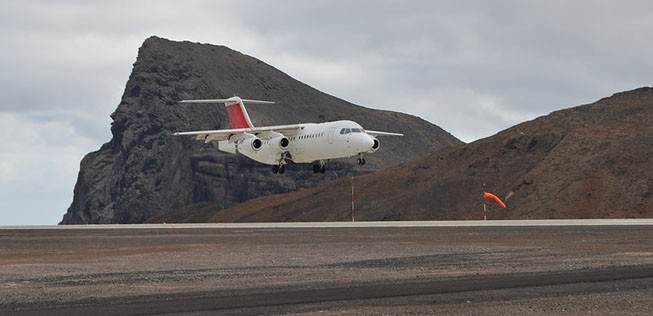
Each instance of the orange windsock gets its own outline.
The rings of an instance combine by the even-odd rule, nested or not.
[[[505,208],[506,208],[506,206],[496,195],[486,192],[484,192],[484,199],[491,199],[493,200],[502,207]]]

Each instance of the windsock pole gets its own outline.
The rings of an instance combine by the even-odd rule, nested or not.
[[[354,178],[352,175],[351,180],[351,214],[352,222],[355,222],[355,204],[354,185]]]
[[[488,220],[487,219],[487,198],[485,198],[485,192],[486,194],[485,188],[485,184],[483,183],[484,200],[483,207],[483,211],[484,221]]]

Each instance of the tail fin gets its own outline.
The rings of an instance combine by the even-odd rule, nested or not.
[[[273,104],[274,102],[270,101],[266,101],[242,99],[239,97],[235,96],[228,99],[216,99],[194,100],[183,100],[178,103],[225,103],[230,123],[232,129],[243,128],[252,128],[254,127],[244,105],[244,102],[255,104]]]
[[[231,128],[235,129],[240,128],[252,128],[254,127],[245,108],[243,101],[238,97],[232,97],[225,102],[226,107],[231,126]]]

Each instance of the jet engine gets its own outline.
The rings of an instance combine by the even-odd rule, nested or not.
[[[284,156],[287,151],[291,141],[286,137],[280,134],[279,136],[268,138],[262,138],[261,135],[252,135],[239,141],[237,148],[237,152],[256,161],[272,165],[279,165]],[[227,149],[225,144],[224,148]]]
[[[251,148],[252,150],[256,151],[260,150],[263,144],[262,140],[256,137],[252,137],[250,138],[244,139],[239,147],[243,149],[247,148]]]
[[[372,153],[376,152],[379,148],[380,147],[380,143],[378,139],[374,137],[373,138],[373,145],[371,149],[367,151],[369,152],[367,153]]]
[[[277,146],[282,152],[287,150],[290,142],[288,138],[284,136],[280,136],[278,137],[277,137],[270,139],[270,144],[273,145]]]

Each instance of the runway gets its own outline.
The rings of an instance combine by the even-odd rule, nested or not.
[[[0,229],[115,229],[158,229],[167,228],[190,229],[209,229],[214,228],[219,229],[242,228],[247,229],[270,228],[360,228],[383,227],[387,228],[396,227],[526,227],[549,226],[621,226],[644,225],[653,225],[653,218],[647,219],[550,219],[528,220],[494,220],[484,221],[480,220],[438,221],[391,221],[335,222],[295,222],[273,223],[173,223],[151,224],[99,224],[77,225],[55,225],[33,226],[0,226]]]
[[[0,315],[238,315],[287,314],[300,315],[401,315],[430,314],[447,315],[474,314],[478,315],[575,314],[589,313],[651,315],[653,311],[653,227],[650,220],[567,220],[559,221],[372,222],[364,223],[304,223],[108,225],[21,227],[3,227],[0,234]]]

